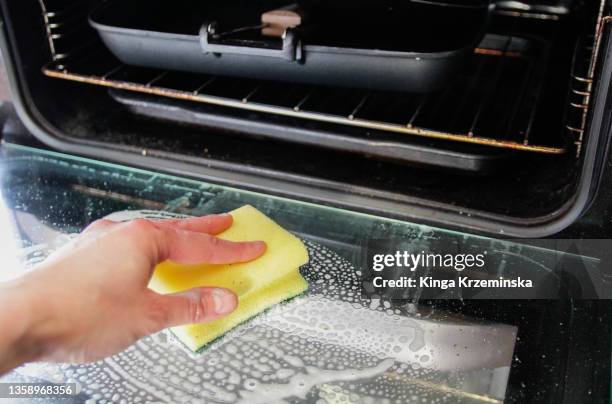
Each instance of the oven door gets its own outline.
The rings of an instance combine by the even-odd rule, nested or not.
[[[253,205],[306,241],[312,261],[308,266],[309,292],[246,323],[196,355],[187,351],[166,331],[146,338],[114,357],[88,365],[29,364],[2,378],[0,382],[21,381],[71,382],[79,387],[75,403],[90,399],[117,402],[343,402],[347,403],[436,401],[495,403],[505,401],[573,402],[586,398],[604,402],[609,397],[610,353],[609,304],[604,300],[568,299],[542,300],[463,299],[439,300],[419,298],[385,300],[362,295],[362,277],[367,266],[364,251],[372,248],[372,241],[387,240],[415,251],[427,251],[439,245],[483,249],[501,258],[495,268],[496,276],[511,276],[518,271],[529,276],[550,275],[559,252],[507,241],[495,240],[262,194],[5,143],[0,153],[0,279],[10,279],[48,256],[91,222],[112,213],[132,211],[131,215],[151,215],[158,211],[194,215],[225,212],[246,204]],[[583,256],[581,262],[592,263],[593,259]]]

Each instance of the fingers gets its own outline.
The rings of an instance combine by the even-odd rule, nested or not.
[[[231,215],[213,215],[204,217],[175,220],[154,221],[143,219],[139,219],[128,222],[118,223],[108,220],[99,220],[91,224],[84,233],[94,232],[103,229],[111,228],[118,232],[131,235],[130,239],[136,243],[135,247],[151,260],[152,266],[167,260],[186,265],[203,263],[214,264],[227,264],[247,262],[256,259],[265,253],[266,249],[265,243],[261,241],[247,242],[234,242],[222,240],[207,233],[218,233],[228,228],[233,222]]]
[[[198,288],[175,294],[167,295],[152,294],[146,309],[153,316],[156,330],[180,325],[202,323],[212,321],[232,313],[238,307],[238,298],[232,291],[222,288]]]
[[[210,234],[218,234],[231,227],[234,218],[229,214],[222,214],[220,215],[211,215],[207,216],[182,219],[156,221],[155,224],[159,226],[168,227],[177,229]]]
[[[231,227],[234,218],[229,214],[221,214],[219,215],[212,215],[182,219],[175,219],[151,221],[157,226],[210,234],[218,234]],[[90,224],[83,232],[83,233],[101,230],[117,224],[117,222],[105,219],[99,219]]]
[[[199,263],[218,264],[226,264],[247,262],[255,259],[263,255],[266,250],[266,245],[263,241],[243,242],[234,242],[223,240],[207,234],[197,233],[189,231],[179,230],[173,228],[161,227],[163,237],[157,238],[159,245],[157,250],[161,253],[158,257],[159,262],[167,260],[182,264],[195,264]]]

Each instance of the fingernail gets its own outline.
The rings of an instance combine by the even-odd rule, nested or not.
[[[229,314],[235,310],[236,306],[236,298],[234,294],[228,290],[224,289],[216,289],[212,291],[212,297],[214,308],[215,313],[219,315],[224,315]]]
[[[266,242],[262,241],[255,241],[252,243],[258,247],[263,250],[267,250],[267,246]]]

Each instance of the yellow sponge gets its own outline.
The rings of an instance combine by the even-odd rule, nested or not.
[[[187,266],[168,262],[158,265],[148,287],[159,293],[175,293],[193,288],[210,286],[223,287],[233,290],[239,298],[239,305],[236,311],[229,316],[207,323],[176,327],[171,330],[189,348],[196,351],[240,324],[274,305],[303,293],[309,286],[299,272],[299,267],[307,263],[309,259],[307,250],[301,241],[252,206],[245,206],[232,212],[233,225],[217,237],[232,241],[245,241],[262,240],[267,243],[267,249],[264,255],[252,262],[227,265],[195,265]]]

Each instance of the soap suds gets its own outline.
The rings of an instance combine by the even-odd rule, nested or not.
[[[406,384],[390,383],[386,373],[414,375],[427,378],[433,373],[424,367],[401,366],[407,361],[420,362],[422,357],[433,353],[423,351],[424,343],[412,344],[424,338],[424,332],[414,318],[398,316],[383,306],[372,309],[369,302],[361,299],[359,278],[353,266],[329,250],[314,243],[306,243],[312,262],[301,270],[311,285],[308,294],[276,307],[237,328],[199,354],[195,354],[184,348],[168,331],[143,339],[120,354],[97,363],[88,365],[70,365],[62,370],[64,377],[77,370],[83,370],[80,381],[86,394],[101,394],[101,399],[109,401],[116,395],[129,402],[195,402],[228,403],[232,402],[259,403],[327,400],[318,387],[340,385],[354,397],[366,396],[378,399],[405,396]],[[316,282],[324,276],[325,282]],[[103,385],[106,392],[100,392]]]

